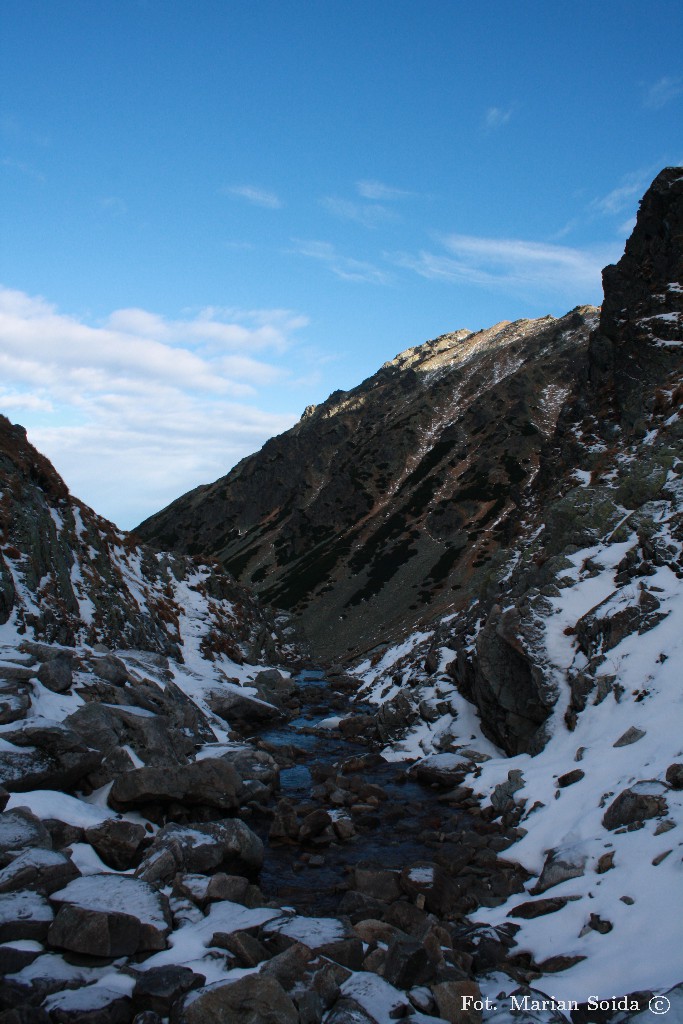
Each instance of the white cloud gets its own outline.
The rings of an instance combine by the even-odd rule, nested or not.
[[[221,190],[224,194],[233,196],[244,199],[253,204],[262,207],[270,209],[278,209],[282,207],[282,202],[278,196],[274,192],[250,185],[242,185],[240,186],[227,186]]]
[[[658,80],[647,88],[646,92],[643,99],[643,106],[650,109],[660,109],[677,97],[683,93],[683,77],[679,76],[663,76]]]
[[[483,123],[483,128],[488,131],[492,131],[497,129],[508,123],[512,117],[513,111],[512,106],[506,109],[496,106],[488,108],[484,116]]]
[[[296,240],[292,240],[296,247],[293,251],[297,254],[314,259],[328,266],[331,271],[342,280],[367,283],[386,284],[390,282],[391,276],[371,263],[344,256],[338,253],[335,247],[329,242]]]
[[[414,197],[416,194],[413,192],[393,187],[376,180],[361,180],[356,183],[356,187],[359,195],[363,198],[380,202],[397,200]]]
[[[394,254],[394,261],[426,278],[465,283],[493,289],[535,294],[545,297],[551,295],[576,295],[578,301],[589,301],[595,294],[600,285],[602,267],[619,256],[619,245],[592,250],[514,239],[499,239],[453,234],[440,239],[446,254],[422,251],[417,254]]]
[[[635,172],[624,177],[621,183],[605,195],[592,201],[590,208],[603,215],[617,215],[630,208],[634,207],[651,181],[653,172],[649,171]]]
[[[43,299],[0,287],[0,409],[11,410],[28,427],[31,440],[53,460],[74,493],[123,526],[133,525],[191,487],[222,475],[238,460],[293,423],[296,415],[264,411],[265,390],[290,380],[293,334],[307,323],[306,318],[286,310],[225,310],[210,307],[183,319],[168,319],[142,309],[115,310],[101,324],[91,324],[62,313]]]
[[[629,218],[617,227],[617,234],[623,237],[629,237],[636,225],[636,217]]]
[[[326,197],[319,201],[322,206],[335,216],[341,219],[354,221],[368,228],[376,228],[382,224],[397,219],[397,214],[393,211],[378,203],[360,203],[335,197]]]

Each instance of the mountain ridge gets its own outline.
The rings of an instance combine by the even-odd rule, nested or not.
[[[584,351],[598,312],[594,307],[578,307],[563,318],[502,322],[480,332],[456,331],[404,351],[350,392],[334,392],[323,404],[308,410],[301,421],[213,484],[197,488],[139,526],[135,532],[149,542],[194,553],[209,553],[271,603],[295,611],[318,656],[328,658],[349,657],[383,640],[383,632],[405,629],[420,606],[433,616],[432,602],[454,598],[451,587],[463,588],[462,607],[477,590],[481,566],[501,544],[523,488],[537,471],[540,449],[550,435],[563,398],[568,392],[579,350]]]

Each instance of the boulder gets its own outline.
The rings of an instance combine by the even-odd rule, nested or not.
[[[54,916],[51,908],[45,897],[35,891],[5,893],[0,895],[0,942],[9,942],[25,939],[43,941],[46,937]]]
[[[0,725],[8,724],[25,718],[31,708],[31,699],[27,684],[11,680],[0,679]]]
[[[52,840],[50,834],[39,819],[27,807],[17,807],[3,813],[0,817],[0,866],[4,867],[17,857],[20,853],[38,848],[48,850],[52,849]]]
[[[380,706],[377,713],[377,730],[382,741],[387,743],[403,737],[408,729],[419,717],[419,713],[413,702],[410,691],[401,689],[389,700]]]
[[[667,784],[674,790],[683,790],[683,763],[677,762],[668,766],[665,777]]]
[[[79,878],[51,896],[51,900],[59,909],[48,938],[49,944],[75,952],[107,957],[111,956],[132,955],[138,952],[164,949],[171,921],[167,898],[142,880],[131,876],[108,874],[96,874]]]
[[[233,810],[239,806],[242,781],[232,764],[221,758],[208,758],[185,766],[149,767],[135,769],[116,779],[108,797],[109,805],[116,810],[121,811],[152,804],[180,804],[184,806],[201,805],[225,811]]]
[[[299,1017],[294,1003],[274,977],[250,974],[231,984],[219,983],[207,987],[198,994],[187,999],[180,1015],[181,1024],[299,1024]]]
[[[91,985],[75,990],[69,989],[49,995],[43,1004],[53,1024],[129,1024],[131,1017],[131,1005],[130,998],[118,988],[101,985],[95,986]]]
[[[129,745],[145,764],[151,766],[172,766],[187,763],[188,755],[193,752],[194,746],[180,725],[175,726],[171,715],[156,713],[144,707],[108,704],[91,700],[65,719],[66,724],[104,754],[109,756],[118,748]],[[176,706],[171,702],[171,713]]]
[[[262,699],[279,707],[293,696],[297,687],[291,677],[286,677],[276,669],[269,669],[258,672],[252,683]]]
[[[209,706],[213,712],[233,727],[245,732],[253,731],[257,727],[283,720],[284,716],[282,711],[272,704],[235,689],[214,691],[209,695],[208,702]]]
[[[395,870],[357,867],[354,872],[353,889],[373,899],[388,902],[398,899],[401,895],[401,891],[399,883],[399,873]]]
[[[65,693],[71,688],[73,681],[72,661],[70,655],[59,655],[41,664],[37,674],[39,681],[48,689],[57,693]]]
[[[578,852],[568,851],[561,853],[551,851],[547,854],[545,863],[538,881],[534,887],[529,890],[531,894],[538,895],[551,888],[571,878],[580,877],[585,873],[586,855]]]
[[[667,802],[663,794],[664,788],[661,784],[653,783],[640,783],[635,786],[624,790],[613,800],[603,816],[602,823],[605,828],[611,831],[624,826],[651,818],[665,815],[668,810]]]
[[[439,1016],[452,1024],[480,1024],[482,1017],[481,1010],[475,1009],[473,1004],[481,1004],[482,998],[481,990],[476,982],[467,980],[461,981],[447,981],[431,986],[431,990],[436,1002]]]
[[[47,894],[57,891],[79,876],[80,872],[69,857],[52,850],[41,848],[25,850],[8,865],[0,871],[0,893],[27,889]]]
[[[23,792],[39,789],[69,789],[99,766],[102,758],[100,753],[85,743],[79,735],[62,723],[41,720],[38,724],[28,720],[20,728],[3,734],[3,739],[12,744],[13,748],[0,750],[0,784],[10,791]]]
[[[249,881],[246,877],[218,872],[210,876],[203,874],[178,874],[173,881],[173,891],[175,895],[190,899],[203,910],[213,902],[226,901],[242,903],[247,896],[250,885]]]
[[[253,872],[259,870],[263,862],[263,844],[259,838],[245,823],[238,819],[227,819],[221,822],[195,823],[187,826],[172,824],[160,829],[144,859],[136,871],[138,877],[150,882],[170,882],[177,872],[198,872],[207,873],[221,867],[231,870]]]
[[[188,992],[205,985],[205,977],[186,967],[175,965],[168,966],[154,967],[140,973],[136,980],[132,995],[133,1004],[136,1010],[157,1012],[161,1017],[167,1017],[173,1004]]]
[[[434,969],[427,951],[423,944],[416,939],[406,936],[397,936],[390,942],[384,966],[383,976],[387,982],[401,989],[408,989],[426,982],[434,977]]]
[[[279,777],[279,766],[273,757],[265,751],[256,749],[250,746],[234,749],[220,754],[220,760],[224,760],[233,766],[241,779],[245,781],[259,782],[271,790],[277,786]]]
[[[141,844],[148,835],[143,825],[127,821],[110,818],[85,830],[85,839],[93,848],[104,863],[117,871],[124,871],[136,865]]]

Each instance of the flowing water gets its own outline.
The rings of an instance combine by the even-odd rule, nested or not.
[[[347,875],[354,866],[398,868],[433,859],[434,849],[428,836],[442,829],[453,830],[466,824],[467,815],[448,808],[438,801],[438,793],[408,777],[405,764],[388,762],[370,753],[367,745],[347,740],[335,729],[320,728],[319,723],[332,716],[349,714],[349,697],[333,690],[321,672],[308,671],[296,678],[301,706],[298,715],[287,724],[264,731],[259,738],[272,748],[276,747],[288,752],[293,746],[298,748],[296,763],[280,771],[280,797],[289,799],[297,808],[331,807],[324,799],[311,799],[311,789],[323,774],[334,765],[337,773],[380,786],[386,795],[376,808],[352,815],[357,834],[349,840],[328,845],[312,843],[308,845],[269,843],[267,821],[258,830],[266,844],[266,856],[259,883],[265,894],[286,901],[296,908],[309,914],[333,914],[347,886]],[[354,703],[352,712],[361,713],[370,709]]]

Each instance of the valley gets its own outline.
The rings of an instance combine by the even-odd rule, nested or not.
[[[683,168],[666,168],[648,189],[621,262],[604,270],[605,303],[550,317],[451,333],[402,353],[353,390],[336,393],[223,477],[179,498],[128,535],[76,499],[20,426],[0,422],[0,1024],[385,1024],[401,1018],[416,1024],[647,1024],[653,1000],[667,1000],[670,1021],[683,1020],[680,905],[683,879],[683,450]]]

